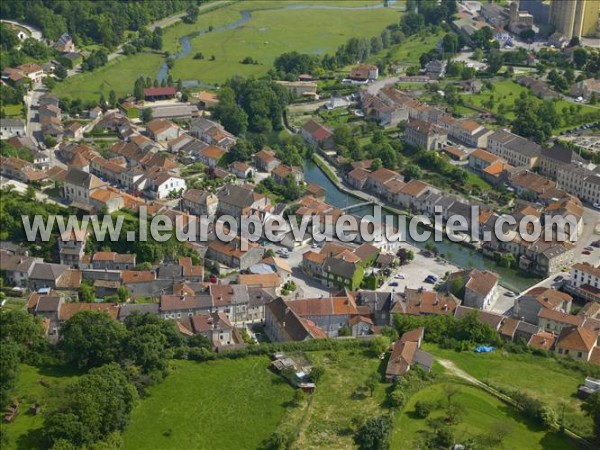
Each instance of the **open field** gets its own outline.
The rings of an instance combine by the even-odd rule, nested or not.
[[[516,411],[499,400],[478,388],[458,383],[436,383],[418,392],[410,398],[396,422],[393,435],[391,448],[398,449],[410,449],[417,448],[414,442],[424,430],[430,431],[426,421],[432,419],[445,417],[446,390],[447,386],[458,388],[459,392],[454,396],[453,401],[465,407],[466,413],[459,423],[455,428],[455,443],[464,443],[467,439],[482,436],[487,436],[501,433],[503,437],[501,448],[510,449],[532,449],[558,450],[574,448],[572,444],[556,433],[540,429],[522,420]],[[417,418],[415,414],[415,402],[422,401],[439,402],[440,407],[434,410],[427,419]]]
[[[100,68],[92,72],[74,75],[57,84],[53,91],[57,95],[63,97],[80,98],[84,100],[98,100],[102,92],[107,99],[111,90],[115,90],[118,97],[128,94],[133,92],[135,80],[140,76],[149,76],[154,79],[160,67],[164,63],[161,55],[150,53],[143,53],[130,56],[119,57]]]
[[[268,371],[269,360],[265,357],[254,357],[235,360],[221,360],[201,363],[182,361],[173,362],[175,369],[161,384],[149,389],[149,394],[134,410],[131,421],[124,435],[125,449],[157,450],[162,449],[198,449],[211,448],[226,449],[255,448],[274,431],[285,409],[284,404],[291,399],[293,390],[283,380]]]
[[[8,439],[6,447],[3,443],[2,448],[11,449],[23,449],[42,448],[43,437],[41,430],[44,421],[43,414],[37,415],[31,415],[26,412],[32,404],[36,402],[42,405],[42,413],[54,407],[60,395],[59,387],[75,380],[75,373],[71,372],[64,368],[57,370],[53,368],[41,369],[26,365],[20,365],[21,371],[16,396],[20,402],[20,412],[14,421],[9,424],[1,424],[2,430]],[[40,382],[42,379],[48,387],[43,386]]]
[[[13,105],[5,104],[7,105],[2,105],[2,109],[8,118],[9,117],[24,117],[23,112],[23,105],[19,104]]]
[[[304,449],[344,449],[353,448],[353,432],[356,420],[384,413],[381,404],[385,397],[385,389],[389,385],[381,383],[377,385],[372,398],[364,386],[369,375],[378,371],[381,360],[364,354],[364,350],[357,349],[343,352],[311,352],[307,354],[312,363],[324,367],[325,371],[307,405],[289,411],[282,422],[283,427],[288,427],[298,432],[298,438],[293,448]]]
[[[493,95],[494,101],[493,113],[497,113],[499,105],[503,103],[507,111],[505,117],[511,120],[515,118],[514,112],[508,110],[514,108],[514,103],[521,93],[530,91],[527,87],[522,86],[515,82],[510,80],[493,81],[494,91],[486,90],[478,94],[461,94],[462,98],[467,102],[482,108],[489,109],[484,105]],[[587,113],[596,112],[600,118],[600,108],[593,107],[586,105],[578,105],[561,99],[555,102],[556,111],[561,117],[565,114],[562,111],[564,107],[569,108],[573,106],[581,107],[581,113]],[[560,131],[563,129],[560,128],[554,131]],[[572,126],[566,128],[571,128]]]
[[[195,37],[191,39],[192,50],[183,58],[176,61],[172,73],[174,78],[195,79],[209,83],[220,83],[235,74],[247,76],[264,74],[270,69],[275,58],[284,52],[295,51],[321,55],[333,51],[351,37],[371,37],[378,34],[388,25],[398,21],[401,13],[397,10],[386,8],[372,10],[314,9],[301,9],[301,5],[295,5],[288,2],[256,2],[251,4],[244,2],[201,16],[202,30],[207,29],[209,25],[218,26],[235,11],[252,9],[252,17],[240,28],[218,31]],[[173,37],[185,35],[185,25],[177,25],[165,31],[165,41],[169,49],[173,49]],[[258,61],[257,65],[241,64],[241,60],[248,56]],[[192,57],[198,52],[202,52],[205,60],[196,60]],[[369,2],[353,2],[362,7]],[[215,55],[215,61],[210,61],[211,55]],[[232,21],[239,19],[240,15],[236,11],[237,17]]]
[[[419,65],[419,59],[421,55],[435,48],[438,41],[442,39],[445,33],[439,33],[437,34],[429,34],[424,36],[418,35],[412,36],[410,37],[391,49],[391,60],[402,64],[411,65]]]
[[[584,435],[590,434],[592,425],[590,418],[583,415],[580,409],[581,401],[574,396],[578,386],[583,383],[585,377],[581,374],[563,367],[556,359],[526,354],[518,355],[497,351],[487,354],[477,354],[473,352],[457,352],[453,350],[446,350],[430,344],[426,344],[425,348],[434,355],[452,361],[461,369],[478,379],[496,388],[519,390],[531,395],[551,407],[557,412],[561,414],[564,405],[565,422],[566,426]]]

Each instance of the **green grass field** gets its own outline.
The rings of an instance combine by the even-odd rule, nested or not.
[[[455,443],[464,443],[467,439],[497,433],[502,433],[503,437],[501,449],[529,449],[559,450],[574,448],[572,443],[555,433],[540,429],[523,421],[516,411],[499,400],[478,388],[458,383],[450,383],[453,387],[457,387],[460,391],[454,396],[454,401],[466,408],[466,413],[459,423],[455,428]],[[444,407],[446,400],[445,390],[448,384],[437,383],[426,388],[413,395],[410,399],[397,420],[393,435],[391,448],[398,449],[410,449],[417,448],[414,442],[418,438],[422,431],[430,431],[427,422],[430,418],[439,418],[445,416]],[[433,411],[427,420],[415,417],[415,404],[418,400],[440,402],[440,407]]]
[[[426,344],[426,349],[434,355],[454,362],[458,367],[476,378],[489,384],[494,387],[505,389],[517,389],[539,399],[560,414],[564,408],[566,426],[584,435],[591,434],[591,420],[582,413],[580,409],[581,401],[574,397],[578,386],[583,383],[585,377],[581,374],[563,367],[555,359],[527,354],[519,355],[497,351],[487,354],[477,354],[473,352],[457,352],[453,350],[441,349],[434,345]]]
[[[352,434],[358,420],[386,412],[380,407],[385,397],[385,389],[389,385],[381,383],[377,385],[372,398],[364,386],[365,382],[370,374],[378,371],[381,360],[364,354],[362,350],[337,352],[311,352],[307,354],[313,364],[317,364],[325,368],[325,373],[319,381],[307,408],[292,409],[284,418],[283,425],[298,431],[298,438],[293,447],[300,449],[344,449],[353,448]]]
[[[115,90],[118,98],[133,93],[135,80],[140,76],[150,76],[153,80],[164,61],[161,55],[147,53],[117,58],[106,65],[92,72],[74,75],[57,84],[53,91],[57,95],[63,97],[80,98],[84,100],[98,100],[102,92],[107,99],[111,90]]]
[[[276,427],[284,412],[284,404],[291,399],[293,390],[278,377],[268,371],[269,360],[265,356],[234,360],[221,360],[201,363],[180,361],[174,362],[175,369],[161,384],[149,389],[149,395],[134,410],[131,421],[124,435],[125,449],[163,450],[219,448],[224,449],[256,448]]]
[[[195,79],[210,83],[220,83],[235,74],[247,76],[264,74],[270,69],[275,58],[284,52],[295,51],[321,55],[333,51],[351,37],[371,37],[378,34],[388,25],[398,21],[401,13],[397,10],[386,8],[371,10],[346,10],[284,9],[280,8],[294,6],[289,2],[242,2],[204,15],[199,19],[200,29],[205,30],[210,25],[215,27],[224,23],[230,23],[238,19],[240,10],[252,10],[252,18],[243,26],[236,29],[214,32],[191,39],[192,51],[185,57],[176,61],[172,73],[174,78]],[[178,48],[177,38],[192,30],[192,27],[181,24],[165,30],[165,42],[169,51]],[[239,62],[248,56],[258,61],[259,65],[244,65]],[[193,56],[198,52],[203,52],[205,60],[194,60]],[[363,0],[352,4],[362,6],[373,3]],[[215,61],[210,61],[211,54],[215,56]],[[231,21],[231,15],[235,12],[235,17]]]
[[[2,109],[8,118],[9,117],[24,117],[23,112],[23,105],[19,104],[14,105],[10,105],[6,104],[8,105],[2,105]]]
[[[482,105],[489,100],[492,95],[494,99],[494,106],[492,110],[494,113],[498,113],[498,106],[503,103],[507,110],[513,108],[515,101],[523,91],[528,93],[529,89],[511,80],[506,80],[493,82],[494,91],[485,90],[478,94],[461,94],[464,101],[486,109],[488,108]],[[560,117],[563,116],[562,108],[574,106],[574,104],[565,100],[561,99],[556,102],[555,107]],[[600,108],[593,107],[586,105],[580,105],[582,113],[596,112],[600,118]],[[512,111],[508,111],[505,115],[508,119],[514,119],[515,115]],[[559,128],[554,131],[560,131],[564,128]]]
[[[391,50],[391,60],[402,64],[411,65],[419,65],[419,59],[422,54],[427,52],[435,47],[438,41],[443,38],[444,33],[440,33],[436,34],[431,34],[423,36],[419,35],[411,36],[400,44]]]
[[[43,423],[43,413],[57,404],[60,394],[60,387],[74,380],[76,373],[64,368],[56,369],[52,368],[42,369],[26,365],[20,365],[21,371],[16,396],[20,403],[20,412],[13,422],[9,424],[2,423],[2,432],[6,434],[7,440],[7,445],[1,447],[8,449],[24,449],[42,448],[43,436],[41,430]],[[36,415],[31,415],[27,412],[30,406],[36,402],[42,405],[42,414]],[[40,382],[42,379],[48,387],[43,386]]]

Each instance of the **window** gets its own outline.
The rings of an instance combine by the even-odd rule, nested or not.
[[[578,352],[578,358],[582,358],[582,352]]]

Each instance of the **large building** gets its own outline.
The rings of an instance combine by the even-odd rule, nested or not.
[[[550,22],[556,27],[556,31],[561,33],[568,38],[577,37],[593,37],[597,36],[598,32],[600,8],[600,2],[597,0],[553,0],[551,4],[550,15]]]

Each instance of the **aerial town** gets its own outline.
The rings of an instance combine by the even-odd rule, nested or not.
[[[0,372],[1,446],[7,449],[600,449],[600,0],[293,0],[52,1],[6,0],[0,8]],[[341,236],[337,226],[348,220],[361,232]],[[269,229],[274,222],[283,223],[276,237]]]

